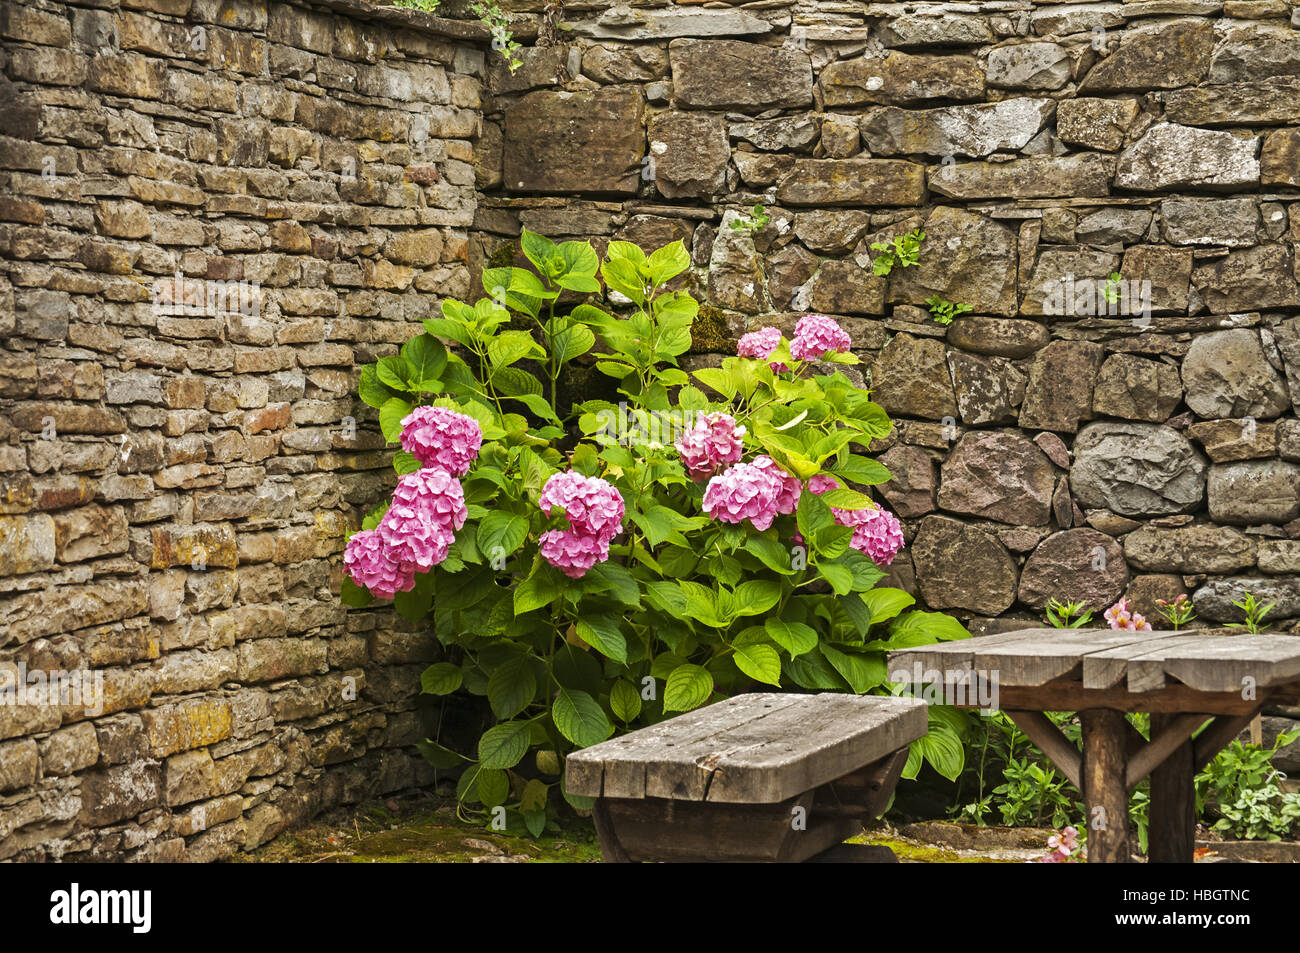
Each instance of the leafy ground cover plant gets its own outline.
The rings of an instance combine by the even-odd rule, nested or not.
[[[689,349],[697,302],[668,285],[690,265],[681,241],[647,254],[633,244],[611,241],[602,262],[588,242],[557,243],[525,230],[520,245],[532,268],[487,268],[481,282],[491,295],[471,304],[451,299],[400,352],[363,369],[358,394],[377,411],[385,438],[402,446],[393,461],[400,478],[392,500],[369,513],[345,549],[344,603],[360,606],[385,597],[409,620],[429,619],[446,657],[423,673],[424,691],[440,696],[461,690],[485,699],[496,721],[470,750],[455,751],[435,737],[422,745],[426,757],[442,768],[460,767],[459,800],[498,828],[543,831],[557,806],[565,753],[723,697],[757,688],[886,693],[886,651],[969,635],[956,619],[915,609],[906,591],[877,586],[904,539],[897,520],[859,488],[885,482],[891,474],[862,451],[893,427],[884,411],[836,367],[856,363],[848,335],[827,316],[806,315],[789,338],[770,326],[743,336],[736,356],[688,375],[677,359]],[[924,761],[951,779],[962,769],[961,721],[952,710],[932,707],[930,733],[913,745],[905,776],[914,777]],[[607,398],[559,402],[560,385],[578,361],[608,381]],[[591,802],[564,794],[579,809]]]
[[[1234,741],[1195,777],[1198,814],[1214,814],[1218,817],[1212,828],[1233,837],[1251,839],[1278,840],[1300,830],[1300,793],[1283,791],[1278,783],[1283,776],[1273,767],[1271,760],[1277,751],[1300,738],[1300,730],[1279,734],[1270,748]]]

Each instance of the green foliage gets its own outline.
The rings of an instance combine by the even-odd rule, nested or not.
[[[1281,776],[1272,766],[1271,759],[1278,750],[1300,738],[1300,731],[1279,734],[1271,749],[1232,741],[1195,779],[1198,814],[1214,814],[1219,817],[1212,828],[1234,837],[1274,841],[1300,831],[1300,792],[1282,792],[1278,782]]]
[[[972,306],[962,303],[952,303],[936,295],[925,300],[934,320],[944,326],[950,325],[955,317],[973,310]]]
[[[1008,826],[1050,826],[1057,829],[1072,825],[1086,838],[1085,809],[1081,794],[1002,712],[994,712],[971,727],[966,738],[978,748],[978,755],[967,758],[968,767],[960,780],[960,788],[975,785],[975,798],[961,804],[951,812],[960,820],[983,825],[996,813],[995,821]],[[1137,829],[1139,849],[1144,853],[1147,848],[1149,782],[1144,780],[1129,798],[1129,820]],[[1046,714],[1069,742],[1081,749],[1081,729],[1075,714],[1066,712]],[[1127,716],[1131,724],[1144,738],[1149,737],[1149,716],[1140,713]]]
[[[974,742],[960,785],[975,785],[975,796],[952,811],[958,819],[983,825],[996,813],[996,821],[1009,826],[1074,826],[1085,833],[1084,808],[1080,794],[1062,777],[1006,716],[997,711],[965,732],[968,743]],[[1232,741],[1195,778],[1197,815],[1214,821],[1213,829],[1236,838],[1274,840],[1300,833],[1300,793],[1283,791],[1278,783],[1282,777],[1270,763],[1277,751],[1300,738],[1300,730],[1280,734],[1269,749]],[[1137,832],[1139,850],[1145,854],[1148,844],[1149,781],[1143,781],[1129,797],[1129,817]],[[1073,713],[1047,713],[1070,742],[1081,748],[1081,731]],[[1142,738],[1150,738],[1149,714],[1134,714],[1127,716]]]
[[[463,768],[458,790],[465,811],[504,806],[509,824],[543,830],[560,794],[578,808],[591,802],[562,792],[560,758],[567,753],[739,692],[776,689],[887,693],[885,657],[890,649],[969,637],[956,619],[914,609],[908,593],[876,586],[885,573],[848,543],[852,530],[836,524],[829,505],[852,510],[872,504],[858,488],[889,480],[889,470],[862,454],[870,442],[893,429],[885,412],[840,372],[820,373],[790,357],[785,342],[774,356],[795,370],[778,376],[765,361],[733,357],[689,375],[677,364],[690,345],[698,305],[689,294],[664,288],[691,264],[680,240],[648,254],[630,242],[610,241],[602,261],[587,241],[558,243],[524,230],[518,245],[531,267],[496,262],[482,274],[489,296],[473,303],[446,299],[421,336],[361,372],[359,396],[378,411],[386,439],[397,440],[402,417],[419,403],[451,407],[478,420],[485,438],[478,458],[462,480],[469,515],[446,559],[393,602],[411,620],[429,619],[445,658],[424,672],[423,689],[434,696],[462,692],[484,698],[496,721],[473,750],[454,751],[432,738],[421,749],[440,768]],[[703,484],[690,480],[673,445],[676,430],[715,410],[730,413],[744,426],[747,454],[765,453],[803,480],[822,472],[838,477],[842,488],[822,497],[804,492],[798,510],[764,531],[710,520],[702,512]],[[538,497],[551,474],[569,468],[610,481],[626,502],[624,533],[611,545],[611,558],[575,580],[554,569],[538,553],[540,534],[566,524],[563,514],[542,515]],[[911,776],[926,762],[953,778],[963,767],[962,715],[932,707],[931,734],[912,748]],[[614,398],[559,406],[557,380],[577,361],[608,379]],[[348,605],[367,604],[370,595],[354,586],[343,591]],[[400,472],[415,462],[400,452],[394,462]],[[363,527],[377,524],[382,506],[366,516]]]
[[[491,43],[492,49],[498,50],[512,75],[523,63],[516,55],[522,44],[514,40],[509,28],[509,18],[502,10],[496,0],[484,0],[480,2],[475,1],[470,5],[473,13],[489,28],[492,38]]]
[[[762,204],[755,204],[748,215],[741,215],[730,223],[730,227],[734,230],[743,230],[751,233],[759,231],[769,223],[770,217]]]
[[[1053,597],[1047,603],[1045,609],[1045,620],[1050,626],[1058,628],[1083,628],[1093,619],[1093,611],[1083,602],[1070,602],[1063,604]]]
[[[1227,623],[1225,627],[1234,628],[1242,628],[1251,634],[1258,634],[1269,627],[1262,623],[1265,617],[1276,604],[1272,602],[1262,605],[1257,601],[1253,593],[1246,592],[1241,599],[1234,601],[1232,605],[1240,609],[1245,617],[1245,621],[1238,623]]]
[[[1109,275],[1102,288],[1102,292],[1104,297],[1107,302],[1113,304],[1118,301],[1119,289],[1119,284],[1123,279],[1121,273],[1115,272]]]
[[[393,0],[392,5],[394,6],[410,8],[430,13],[435,13],[440,6],[441,0]]]
[[[896,265],[903,268],[917,265],[919,259],[920,245],[925,239],[925,233],[918,229],[904,235],[895,237],[889,242],[877,242],[871,244],[870,248],[878,253],[873,263],[874,274],[881,277],[888,276]]]
[[[1161,599],[1157,601],[1157,611],[1162,615],[1175,631],[1196,618],[1196,614],[1190,601],[1185,593],[1180,593],[1172,602]]]

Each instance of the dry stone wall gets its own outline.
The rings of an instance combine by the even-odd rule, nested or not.
[[[511,74],[479,25],[347,0],[9,0],[0,9],[0,677],[19,669],[85,677],[89,697],[0,705],[0,859],[215,859],[256,845],[320,808],[430,780],[412,746],[423,734],[416,692],[433,640],[382,610],[344,610],[336,603],[343,538],[392,481],[373,415],[353,398],[358,366],[395,350],[447,296],[477,295],[472,276],[527,226],[552,237],[687,242],[702,311],[690,366],[715,364],[744,330],[816,311],[836,315],[855,338],[861,377],[899,424],[875,450],[896,476],[878,492],[903,520],[909,544],[890,575],[926,605],[958,614],[977,632],[1025,625],[1051,596],[1106,604],[1127,593],[1150,618],[1154,599],[1188,591],[1206,621],[1225,621],[1242,586],[1274,601],[1281,629],[1300,625],[1300,295],[1294,258],[1300,212],[1300,20],[1284,0],[901,4],[776,0],[747,3],[570,3],[549,23],[542,0],[503,1],[525,46]],[[876,277],[871,243],[924,229],[919,264]],[[945,327],[925,307],[934,295],[971,308]],[[771,218],[762,229],[738,228],[757,202]],[[1266,739],[1300,712],[1275,710],[1265,722]],[[1300,771],[1300,745],[1281,766]]]
[[[432,640],[384,611],[345,611],[337,602],[343,541],[362,513],[391,490],[391,468],[373,417],[354,397],[358,366],[395,351],[445,295],[468,291],[468,236],[476,202],[470,140],[478,134],[485,45],[481,29],[351,2],[314,7],[261,0],[5,0],[0,14],[0,684],[23,672],[23,694],[0,692],[0,859],[212,860],[257,845],[318,809],[429,780],[413,746],[423,735],[415,703]],[[63,672],[65,695],[52,704],[27,683],[34,673]]]
[[[876,448],[895,476],[879,494],[902,518],[909,544],[891,575],[926,605],[965,617],[976,632],[1024,626],[1052,596],[1104,608],[1125,594],[1152,620],[1155,600],[1187,592],[1209,624],[1238,618],[1231,603],[1245,588],[1272,602],[1277,628],[1295,632],[1300,618],[1300,306],[1295,244],[1300,230],[1300,12],[1282,0],[852,4],[778,1],[744,4],[569,5],[557,45],[527,51],[513,76],[493,63],[476,165],[482,195],[471,240],[471,263],[489,256],[522,225],[553,236],[620,238],[653,245],[682,237],[693,255],[695,293],[708,304],[691,363],[715,363],[744,331],[772,323],[786,330],[808,310],[836,315],[855,340],[862,378],[897,421],[896,433]],[[871,245],[922,228],[920,263],[875,276]],[[933,295],[971,307],[948,327],[933,320],[925,302]],[[760,202],[771,220],[757,232],[735,227]],[[540,0],[513,8],[540,12]]]

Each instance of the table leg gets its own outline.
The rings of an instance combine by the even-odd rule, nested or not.
[[[1190,739],[1175,750],[1151,773],[1148,858],[1151,863],[1193,863],[1196,816],[1195,808],[1193,744]],[[1177,716],[1152,713],[1151,718],[1151,738],[1155,736]]]
[[[1092,709],[1081,712],[1083,751],[1083,776],[1087,831],[1087,859],[1089,863],[1125,863],[1130,861],[1128,805],[1126,782],[1126,727],[1124,715],[1120,712],[1108,709]]]

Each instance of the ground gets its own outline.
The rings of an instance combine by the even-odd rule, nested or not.
[[[286,833],[236,862],[345,863],[461,862],[482,863],[514,863],[599,862],[601,853],[590,820],[569,816],[560,829],[537,839],[486,830],[483,826],[458,818],[454,798],[421,794],[370,802],[356,808],[333,812],[304,827]],[[854,841],[891,847],[902,863],[1012,863],[1029,861],[1045,853],[1049,830],[989,827],[929,821],[896,827],[883,821],[875,824]],[[1197,862],[1300,862],[1300,843],[1286,843],[1198,841]]]

